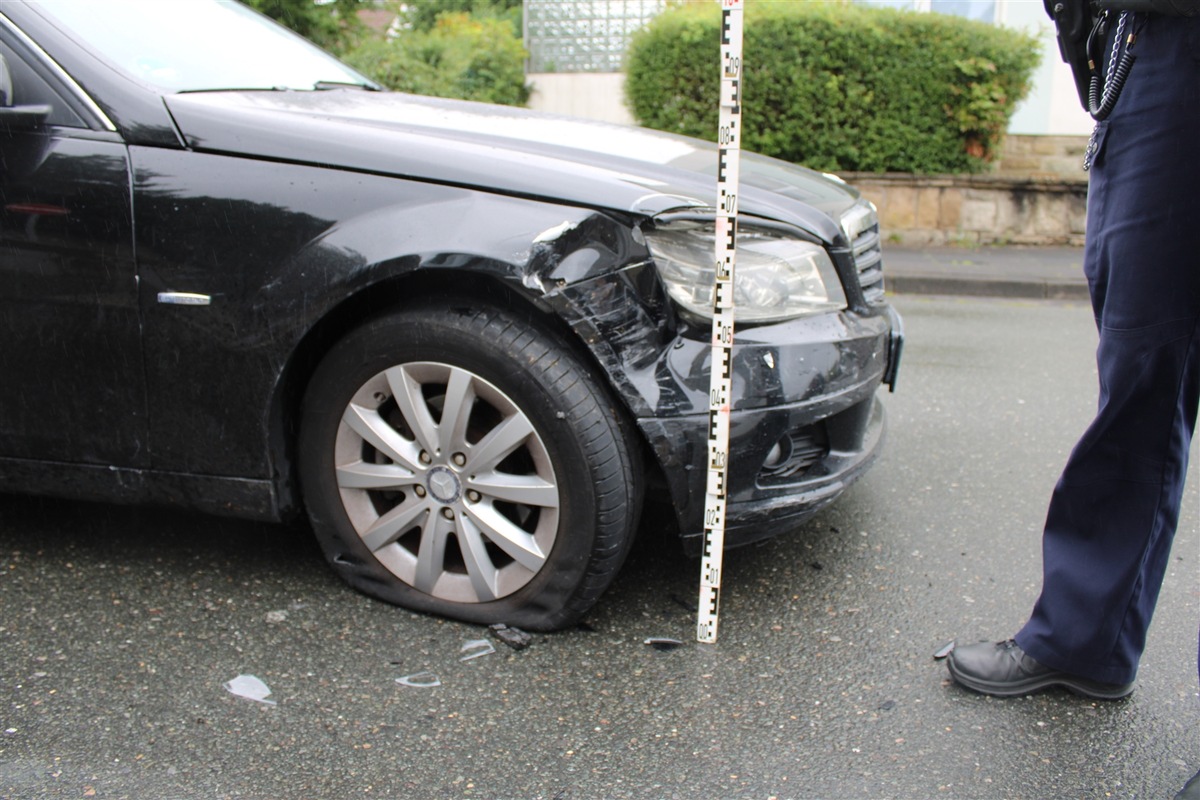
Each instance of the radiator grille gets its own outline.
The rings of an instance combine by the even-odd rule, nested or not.
[[[882,304],[885,300],[884,282],[880,228],[877,213],[872,205],[864,201],[856,205],[842,217],[841,224],[844,232],[851,245],[859,283],[866,301],[871,304]]]

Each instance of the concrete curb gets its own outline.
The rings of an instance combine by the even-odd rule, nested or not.
[[[884,248],[883,272],[886,290],[894,294],[928,294],[1066,300],[1088,300],[1088,284],[1083,271],[1083,252],[1081,248],[1067,246],[1053,247],[1004,246],[977,248],[895,246]]]
[[[886,277],[885,285],[889,293],[896,294],[952,295],[1063,300],[1089,300],[1088,285],[1083,284],[1028,280],[1012,280],[1000,278],[982,278],[891,274]]]

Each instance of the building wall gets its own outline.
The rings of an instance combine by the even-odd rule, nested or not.
[[[1088,135],[1093,123],[1081,106],[1070,69],[1062,60],[1058,48],[1052,23],[1039,0],[997,0],[997,23],[1037,35],[1042,44],[1042,62],[1033,77],[1033,90],[1018,108],[1009,125],[1009,133],[1041,135]]]
[[[537,110],[622,124],[634,124],[634,119],[625,105],[624,92],[624,73],[613,73],[577,72],[573,73],[527,73],[526,78],[533,91],[527,106]]]

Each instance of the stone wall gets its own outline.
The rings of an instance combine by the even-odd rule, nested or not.
[[[1004,139],[994,166],[993,174],[1015,177],[1040,178],[1057,178],[1069,180],[1085,179],[1085,174],[1081,166],[1088,139],[1086,136],[1047,135],[1010,135]]]
[[[888,241],[912,245],[945,244],[1019,244],[1042,245],[1060,244],[1081,245],[1084,237],[1086,208],[1086,181],[1033,178],[1013,178],[997,175],[975,176],[916,176],[905,174],[846,173],[841,176],[877,205],[884,237]]]
[[[920,176],[901,174],[845,173],[841,175],[878,206],[884,235],[890,241],[916,245],[937,244],[1082,244],[1085,231],[1087,180],[1080,162],[1088,137],[1072,136],[1007,136],[992,172],[984,175]]]

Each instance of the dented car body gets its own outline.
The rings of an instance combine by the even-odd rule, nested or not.
[[[0,473],[8,490],[124,502],[153,502],[270,521],[307,513],[331,563],[353,586],[394,603],[473,621],[556,629],[576,619],[598,598],[628,551],[643,501],[668,504],[685,545],[698,550],[705,480],[711,319],[705,315],[705,243],[711,241],[717,150],[692,139],[511,109],[389,93],[241,7],[217,0],[151,5],[132,0],[103,4],[104,26],[82,1],[48,0],[0,6],[0,47],[12,88],[0,113],[0,323],[10,343],[0,352]],[[885,427],[877,388],[894,384],[902,338],[899,319],[883,297],[879,228],[872,207],[844,183],[788,164],[744,154],[741,173],[738,320],[735,346],[727,541],[734,545],[782,532],[837,497],[876,457]],[[241,52],[196,56],[222,62],[221,76],[163,60],[194,49],[160,17],[186,7],[190,25],[238,29],[305,62],[293,75],[230,80]],[[137,42],[167,38],[155,53],[135,59],[123,35]]]

